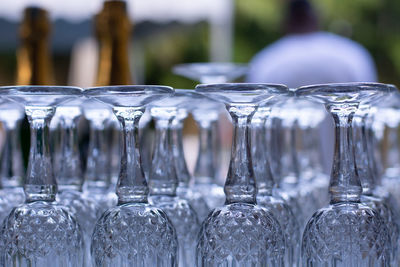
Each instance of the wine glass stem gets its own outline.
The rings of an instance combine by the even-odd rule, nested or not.
[[[357,171],[359,175],[361,182],[363,191],[362,192],[363,195],[372,195],[374,187],[374,181],[370,163],[369,160],[368,150],[367,129],[366,118],[367,120],[368,113],[361,114],[356,114],[356,118],[353,122],[353,127],[355,127],[355,141],[356,159]]]
[[[26,197],[26,202],[39,201],[54,201],[57,190],[57,184],[53,172],[49,147],[49,123],[54,113],[54,108],[50,107],[30,107],[28,105],[25,109],[30,124],[31,136],[31,145],[29,157],[29,162],[27,171],[27,175],[24,188]]]
[[[91,121],[90,126],[90,137],[86,170],[85,179],[86,186],[90,188],[97,189],[108,190],[110,183],[110,164],[108,154],[108,149],[107,145],[108,143],[105,137],[107,133],[104,128],[105,120],[101,123]]]
[[[139,121],[144,112],[145,109],[141,107],[116,107],[112,110],[119,120],[123,130],[121,162],[120,167],[119,178],[116,191],[118,198],[118,203],[119,205],[127,203],[147,203],[147,196],[149,191],[141,163],[140,156],[139,133]]]
[[[79,154],[79,149],[77,127],[77,123],[79,116],[69,118],[71,117],[61,117],[60,120],[61,124],[60,143],[60,151],[55,151],[54,171],[58,182],[59,187],[59,191],[70,189],[74,190],[81,191],[83,182],[81,164]]]
[[[275,185],[275,182],[272,175],[271,167],[269,163],[268,151],[267,142],[267,129],[266,122],[268,117],[270,113],[270,109],[260,112],[260,108],[252,120],[251,136],[252,144],[251,143],[253,167],[258,191],[257,196],[270,196]]]
[[[376,147],[376,142],[375,133],[373,128],[374,116],[374,111],[371,111],[365,119],[365,131],[367,147],[368,169],[372,178],[374,188],[375,186],[380,184],[381,183],[380,179],[381,177],[380,173],[381,167],[379,164],[379,160],[375,157]]]
[[[226,196],[226,204],[237,203],[249,203],[256,204],[256,193],[257,193],[250,149],[250,127],[251,119],[256,110],[256,107],[252,105],[242,104],[231,104],[226,106],[231,116],[234,128],[231,156],[227,177],[224,189]]]
[[[178,178],[179,183],[179,187],[188,188],[190,181],[190,174],[187,167],[184,155],[183,144],[183,124],[181,120],[175,119],[171,128],[171,132],[173,140],[173,149],[175,166]]]
[[[353,145],[352,126],[352,121],[354,114],[357,110],[358,104],[354,103],[348,104],[326,105],[327,110],[332,114],[335,124],[335,146],[333,164],[331,176],[330,186],[329,190],[331,194],[331,204],[342,202],[359,202],[362,189],[356,166],[355,157],[355,153]]]
[[[3,149],[2,148],[0,159],[0,174],[1,180],[0,182],[3,187],[17,187],[22,186],[22,180],[24,176],[23,160],[22,159],[21,148],[19,140],[19,136],[21,119],[16,119],[11,122],[4,121],[3,126],[5,129],[5,137]]]
[[[149,177],[150,195],[157,195],[176,196],[176,189],[178,185],[178,181],[175,166],[172,148],[172,144],[171,131],[169,127],[171,122],[173,118],[160,118],[154,117],[155,121],[155,126],[156,130],[155,137],[155,144]]]
[[[194,173],[197,183],[206,183],[215,182],[215,172],[216,174],[215,167],[215,155],[213,149],[213,135],[216,133],[213,133],[213,123],[217,122],[203,120],[198,122],[199,130],[199,150],[195,168]]]

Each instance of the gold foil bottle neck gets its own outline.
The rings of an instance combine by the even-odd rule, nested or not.
[[[24,16],[19,31],[19,35],[21,44],[17,51],[17,85],[49,85],[54,84],[48,43],[51,30],[51,24],[46,10],[38,7],[29,7],[24,10]]]
[[[128,52],[130,36],[132,25],[129,19],[127,12],[126,2],[114,0],[104,2],[103,9],[95,17],[95,31],[100,50],[96,84],[97,86],[116,85],[125,85],[132,84],[129,63],[129,56]]]

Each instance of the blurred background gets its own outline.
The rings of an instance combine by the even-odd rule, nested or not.
[[[178,88],[193,88],[195,82],[172,74],[171,67],[176,64],[187,62],[219,61],[248,62],[257,52],[283,35],[281,23],[283,15],[282,11],[287,1],[279,0],[206,0],[196,1],[174,0],[167,1],[159,0],[128,0],[128,13],[133,25],[129,52],[132,75],[135,83],[158,84],[169,85]],[[96,73],[97,48],[94,33],[93,16],[101,10],[103,0],[77,0],[61,1],[43,0],[39,1],[19,0],[5,0],[0,2],[0,85],[16,84],[16,48],[20,45],[19,28],[24,8],[29,5],[41,7],[48,11],[52,23],[50,37],[51,57],[56,85],[66,84],[85,86],[93,85]],[[400,85],[400,21],[398,17],[400,13],[400,2],[391,0],[356,0],[350,1],[314,0],[313,3],[318,12],[322,30],[333,32],[355,40],[367,48],[374,58],[378,73],[379,81]],[[81,68],[85,68],[85,73],[80,72]]]
[[[171,70],[174,65],[182,63],[214,61],[248,63],[256,53],[284,36],[283,21],[285,17],[285,8],[290,0],[203,0],[199,1],[171,0],[126,0],[126,12],[132,25],[129,31],[128,58],[130,77],[122,83],[151,84],[169,85],[175,88],[194,88],[197,82],[173,74]],[[17,55],[27,34],[22,25],[31,28],[29,18],[22,24],[25,7],[34,6],[46,10],[50,24],[32,27],[29,38],[46,38],[45,42],[49,44],[48,55],[51,78],[37,84],[73,85],[87,87],[102,84],[97,81],[100,51],[99,44],[99,26],[95,22],[95,17],[103,8],[104,0],[72,0],[64,1],[42,0],[2,0],[0,6],[0,85],[27,84],[18,77]],[[310,0],[318,16],[320,29],[352,39],[365,47],[371,54],[375,63],[379,82],[400,84],[400,2],[391,0],[360,0],[346,1],[324,0]],[[192,144],[187,160],[190,168],[193,168],[197,147],[195,134],[196,130],[193,121],[189,120],[186,124],[185,131],[186,135],[185,142]],[[26,125],[22,140],[25,159],[28,154],[29,133]],[[230,138],[224,138],[224,159],[228,162]],[[226,123],[222,129],[231,127]],[[33,80],[28,84],[35,84]]]

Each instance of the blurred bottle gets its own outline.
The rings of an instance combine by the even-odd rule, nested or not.
[[[24,16],[20,27],[19,34],[21,43],[17,53],[17,85],[47,85],[54,84],[49,48],[49,38],[51,31],[51,24],[49,20],[47,11],[38,7],[27,7],[24,11]]]
[[[130,36],[132,25],[128,16],[126,2],[124,1],[113,0],[104,2],[103,10],[95,17],[95,33],[100,47],[99,62],[96,81],[96,86],[119,85],[125,85],[132,84],[132,79],[129,64],[129,57],[128,52]]]
[[[51,32],[51,23],[49,19],[48,12],[42,8],[34,6],[30,6],[24,9],[23,18],[19,30],[20,47],[17,50],[17,70],[16,85],[49,85],[54,83],[49,45],[49,40]],[[21,129],[21,145],[25,168],[27,166],[30,143],[30,136],[29,125],[26,117],[22,122]]]

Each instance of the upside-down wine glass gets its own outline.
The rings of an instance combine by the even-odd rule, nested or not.
[[[86,167],[84,178],[84,191],[88,197],[93,199],[97,202],[101,209],[101,213],[117,204],[117,198],[114,191],[111,191],[111,182],[112,168],[110,158],[110,151],[111,147],[108,138],[110,127],[106,127],[110,122],[110,118],[112,115],[112,110],[106,105],[95,100],[89,99],[82,104],[84,115],[89,122],[90,130],[88,151]]]
[[[26,202],[12,210],[4,222],[1,233],[2,237],[4,262],[4,266],[68,266],[79,267],[83,265],[84,251],[82,233],[80,227],[73,216],[62,206],[55,203],[57,191],[57,184],[54,176],[50,157],[48,131],[49,123],[55,111],[55,107],[65,101],[70,100],[81,95],[81,88],[71,87],[26,86],[19,87],[5,87],[0,89],[0,95],[23,105],[30,124],[31,134],[31,144],[28,168],[24,187]]]
[[[170,127],[172,138],[173,153],[174,157],[174,162],[178,180],[177,196],[187,200],[194,209],[198,216],[200,222],[202,222],[207,216],[210,210],[205,199],[201,193],[191,186],[192,178],[188,170],[184,156],[183,143],[183,121],[187,118],[190,107],[193,100],[201,95],[196,94],[193,90],[175,89],[174,99],[182,98],[182,102],[178,107],[175,118],[171,121]]]
[[[388,94],[386,98],[376,105],[376,111],[374,117],[369,119],[373,121],[371,127],[375,136],[378,141],[372,144],[373,149],[368,152],[372,154],[376,153],[376,159],[371,156],[368,159],[379,161],[377,165],[382,166],[382,179],[377,186],[376,193],[388,202],[394,213],[398,225],[400,225],[400,213],[398,203],[400,203],[400,181],[398,178],[400,175],[400,147],[398,135],[400,122],[400,94],[398,90],[394,90],[391,94]]]
[[[400,177],[400,145],[398,136],[400,123],[400,92],[396,90],[386,97],[386,99],[377,105],[377,111],[373,125],[374,133],[379,132],[380,138],[380,150],[379,161],[383,168],[382,182],[384,188],[395,196],[398,203],[400,203],[400,180],[397,178]]]
[[[304,99],[296,99],[293,112],[297,113],[296,132],[296,155],[299,159],[300,173],[300,189],[304,192],[300,194],[308,199],[309,199],[309,206],[314,206],[315,210],[310,209],[306,209],[303,213],[307,221],[315,211],[325,206],[329,203],[329,197],[328,190],[329,178],[323,171],[320,149],[321,144],[320,131],[320,125],[327,115],[326,110],[320,104]],[[310,203],[310,201],[315,201],[315,203]]]
[[[363,105],[359,105],[358,111],[354,114],[353,125],[354,132],[353,136],[355,145],[354,144],[355,150],[357,171],[361,180],[362,188],[361,202],[366,205],[376,210],[382,217],[386,226],[387,226],[391,240],[392,252],[392,261],[396,261],[398,251],[399,233],[399,229],[394,212],[399,205],[389,202],[390,196],[384,197],[379,195],[377,191],[377,185],[378,183],[375,172],[374,174],[372,163],[373,159],[371,154],[370,154],[373,143],[369,140],[370,128],[372,127],[371,122],[371,118],[374,112],[370,106],[373,102],[369,104]],[[392,263],[396,266],[395,262]]]
[[[232,118],[234,130],[231,155],[231,159],[224,189],[226,196],[226,201],[224,206],[214,209],[203,223],[199,234],[196,254],[197,266],[283,266],[285,250],[285,235],[279,223],[271,211],[256,204],[257,189],[254,174],[252,162],[250,140],[250,127],[251,119],[260,103],[273,99],[277,95],[287,93],[287,87],[280,85],[258,84],[208,84],[196,86],[196,91],[206,96],[225,103],[226,107]]]
[[[353,144],[352,127],[353,116],[360,105],[367,105],[371,101],[381,97],[392,88],[384,84],[370,83],[348,83],[346,84],[329,84],[300,87],[295,92],[297,96],[305,97],[324,104],[327,110],[332,116],[335,122],[335,144],[334,157],[329,188],[331,198],[329,207],[318,210],[309,221],[303,234],[302,247],[302,260],[303,266],[386,266],[390,264],[391,246],[389,232],[383,219],[377,211],[365,205],[361,201],[362,188],[355,160],[355,152]]]
[[[219,117],[221,112],[225,112],[219,103],[213,105],[209,103],[205,105],[206,100],[200,102],[192,112],[194,118],[199,128],[199,150],[195,167],[194,174],[195,182],[201,179],[200,184],[204,184],[204,188],[199,188],[208,202],[209,207],[212,209],[223,204],[224,200],[223,191],[221,186],[216,186],[221,174],[221,143],[219,131]],[[247,65],[229,62],[200,62],[196,63],[181,64],[174,66],[173,71],[176,74],[204,84],[209,83],[224,83],[231,82],[245,75],[248,69]],[[211,185],[208,189],[206,183],[207,179]]]
[[[317,104],[305,99],[300,99],[292,97],[289,101],[286,101],[284,105],[280,107],[281,113],[283,135],[289,139],[287,142],[283,142],[284,149],[282,157],[281,170],[283,182],[282,189],[287,191],[292,203],[297,202],[300,207],[300,226],[303,230],[308,220],[312,216],[315,211],[329,203],[329,199],[326,197],[328,184],[327,179],[318,168],[318,164],[314,163],[320,158],[314,154],[318,152],[319,130],[317,126],[325,118],[325,111]],[[317,160],[312,161],[316,156]],[[294,92],[296,89],[290,89]]]
[[[145,110],[145,106],[154,101],[167,97],[173,93],[173,88],[162,86],[114,86],[91,88],[84,91],[86,96],[97,100],[112,106],[115,115],[121,123],[123,135],[122,142],[122,151],[119,176],[116,192],[118,197],[118,205],[107,210],[96,223],[92,239],[92,257],[94,266],[117,266],[121,267],[136,266],[177,266],[178,260],[178,244],[176,234],[173,226],[166,214],[160,209],[148,204],[148,187],[141,163],[140,156],[138,129],[139,121]]]
[[[177,189],[179,184],[173,148],[173,141],[171,125],[178,114],[179,108],[187,102],[188,98],[178,94],[178,96],[172,96],[157,102],[153,102],[150,109],[151,115],[155,121],[155,143],[151,165],[151,169],[149,173],[150,203],[160,208],[165,211],[175,227],[177,234],[179,246],[179,266],[193,266],[195,254],[196,238],[199,228],[199,223],[197,214],[187,200],[177,195]]]
[[[198,62],[196,63],[178,64],[173,67],[173,71],[174,73],[201,83],[224,83],[236,80],[247,73],[248,67],[246,64],[241,64],[229,62]]]
[[[20,134],[20,128],[21,122],[25,114],[23,107],[16,103],[2,98],[0,105],[0,120],[3,126],[5,136],[0,158],[0,176],[2,189],[1,190],[9,203],[8,202],[10,209],[24,202],[25,198],[23,189],[24,175],[25,177],[23,160],[21,151]],[[0,216],[1,222],[3,217]],[[10,210],[5,215],[7,215]]]
[[[92,232],[97,219],[100,215],[100,208],[97,203],[82,192],[83,178],[78,143],[78,130],[77,126],[82,114],[80,106],[83,102],[80,98],[58,106],[54,116],[56,120],[59,137],[59,143],[55,145],[53,153],[53,160],[54,172],[58,186],[57,202],[66,207],[69,211],[77,220],[82,229],[85,248],[85,261],[84,266],[91,266],[90,248]]]
[[[313,209],[313,206],[306,203],[302,197],[302,192],[299,187],[300,177],[300,172],[299,159],[296,152],[296,131],[297,113],[293,109],[294,104],[293,95],[293,90],[290,89],[290,93],[285,97],[285,101],[280,101],[272,110],[267,122],[269,135],[267,141],[270,147],[267,156],[270,163],[272,174],[278,187],[277,191],[282,198],[286,201],[291,208],[299,224],[301,230],[304,229],[304,207]]]
[[[220,103],[198,94],[192,101],[193,104],[191,112],[199,128],[199,150],[194,171],[194,183],[193,187],[195,191],[200,192],[206,200],[210,210],[212,210],[223,205],[225,200],[225,196],[223,191],[223,187],[218,184],[218,180],[216,162],[219,162],[218,155],[214,150],[220,148],[218,138],[218,119],[223,107]]]
[[[257,204],[261,206],[266,207],[271,211],[280,224],[284,232],[286,241],[285,258],[284,266],[298,266],[300,254],[300,228],[297,219],[288,203],[284,200],[276,190],[276,184],[271,171],[268,156],[268,152],[269,148],[267,144],[267,128],[266,121],[271,111],[272,101],[279,101],[280,97],[273,99],[269,105],[258,107],[257,111],[254,115],[251,121],[251,147],[253,166],[257,187]]]

